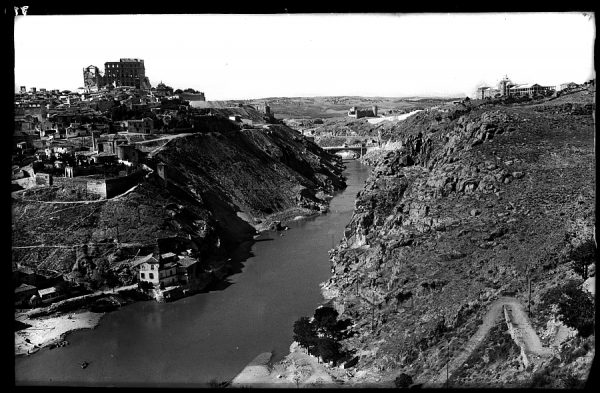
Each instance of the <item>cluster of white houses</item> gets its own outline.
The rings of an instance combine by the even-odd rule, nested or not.
[[[552,92],[573,88],[579,86],[573,82],[565,83],[555,86],[543,86],[535,83],[525,84],[514,84],[506,75],[498,84],[496,88],[488,86],[482,86],[477,89],[477,99],[481,99],[512,96],[530,96],[548,94]]]

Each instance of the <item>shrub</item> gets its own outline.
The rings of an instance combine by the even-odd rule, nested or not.
[[[591,295],[579,288],[579,283],[575,280],[570,280],[562,286],[552,288],[542,296],[542,304],[548,306],[554,304],[558,306],[559,318],[566,325],[577,330],[580,337],[587,337],[594,333],[594,301]]]
[[[592,238],[588,238],[575,248],[569,253],[569,257],[572,261],[572,269],[584,279],[585,281],[588,277],[588,266],[595,261],[596,251],[596,245]]]
[[[579,379],[571,373],[567,373],[566,375],[562,376],[561,380],[564,387],[565,388],[569,389],[582,388],[584,387],[584,382]]]
[[[138,283],[138,288],[142,290],[148,290],[153,288],[153,284],[150,282],[145,281],[141,281],[139,282]]]
[[[394,383],[397,388],[406,388],[413,384],[413,380],[411,376],[407,374],[403,373],[402,373],[397,377],[395,378]]]
[[[550,373],[548,369],[543,369],[533,374],[531,381],[530,387],[533,388],[540,388],[549,387],[551,386],[554,379],[550,375]]]
[[[336,341],[330,338],[324,337],[326,338],[318,338],[314,350],[314,355],[322,358],[324,362],[328,362],[333,361],[335,365],[343,356],[341,349],[341,345]]]

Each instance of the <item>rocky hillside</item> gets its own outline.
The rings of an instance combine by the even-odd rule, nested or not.
[[[594,354],[593,305],[588,284],[594,280],[593,264],[585,274],[580,273],[595,259],[595,175],[593,95],[585,91],[551,100],[510,105],[453,104],[421,112],[391,128],[383,136],[403,146],[371,160],[374,170],[356,203],[356,209],[340,246],[332,252],[333,275],[323,288],[325,296],[332,299],[341,316],[352,320],[354,335],[342,343],[359,357],[357,368],[344,379],[347,384],[374,383],[392,386],[399,375],[402,384],[447,383],[444,372],[447,362],[452,363],[449,386],[521,386],[566,387],[580,386],[587,378]],[[525,345],[525,361],[518,346],[512,338],[503,314],[489,314],[492,303],[507,296],[515,307],[524,307],[530,318],[521,323],[531,325],[544,349],[545,356],[533,356],[531,346]],[[483,320],[490,325],[481,330]]]
[[[227,271],[228,251],[244,240],[251,239],[261,225],[302,214],[318,213],[326,208],[329,193],[344,187],[341,164],[337,158],[325,152],[290,128],[282,125],[266,125],[260,128],[199,133],[170,139],[147,163],[152,170],[137,187],[124,195],[107,200],[74,201],[75,197],[59,187],[34,188],[13,193],[12,264],[69,273],[74,280],[98,286],[131,282],[133,276],[124,262],[136,255],[145,255],[156,250],[159,242],[161,252],[191,250],[193,256],[200,258],[206,271]],[[157,163],[165,164],[166,181],[158,175]]]

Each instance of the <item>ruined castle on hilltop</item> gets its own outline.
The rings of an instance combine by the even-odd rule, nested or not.
[[[140,89],[150,89],[151,87],[148,77],[146,77],[145,72],[144,60],[131,58],[122,58],[117,62],[106,62],[103,73],[98,67],[91,65],[83,69],[84,88],[90,91],[97,91],[103,87],[108,85],[112,85],[116,87],[128,86]]]

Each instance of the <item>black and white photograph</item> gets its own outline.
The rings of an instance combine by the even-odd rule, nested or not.
[[[223,388],[544,388],[561,389],[588,388],[595,379],[596,137],[595,12],[300,12],[284,9],[264,13],[228,12],[191,13],[123,12],[65,12],[23,4],[3,8],[14,33],[14,95],[10,149],[10,257],[14,295],[8,294],[14,325],[14,387]]]

